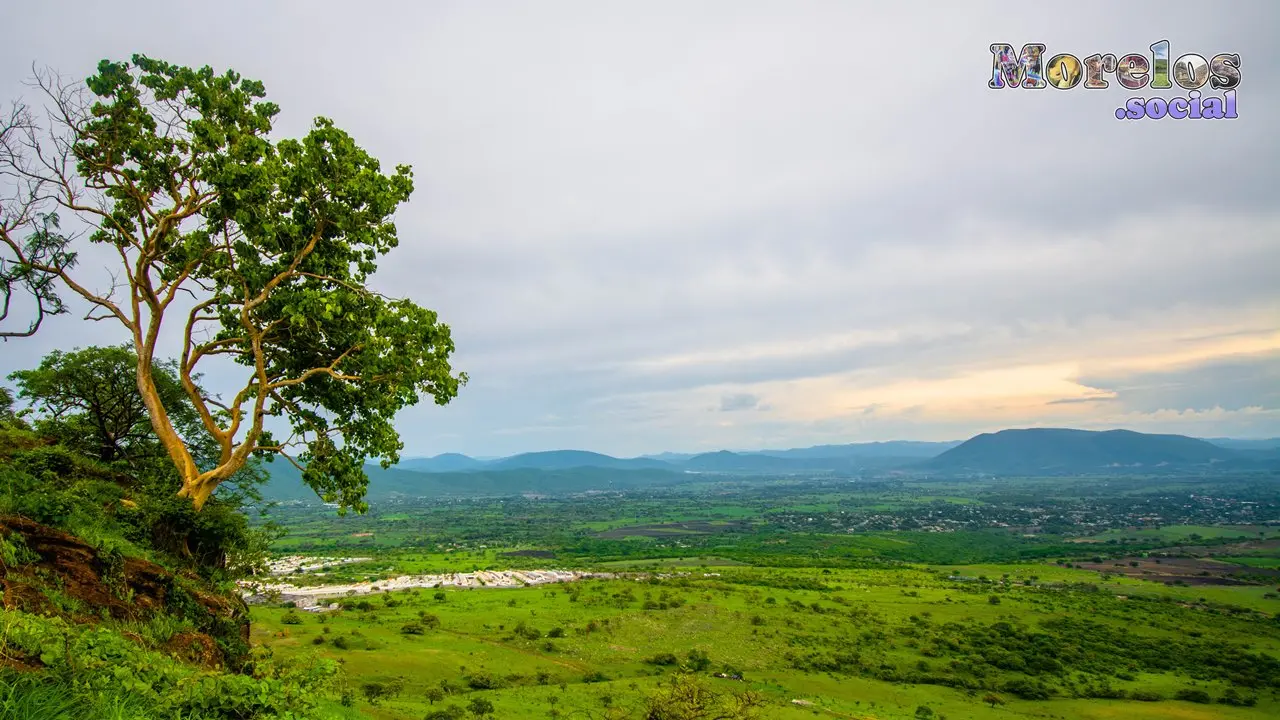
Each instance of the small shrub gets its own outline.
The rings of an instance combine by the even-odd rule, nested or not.
[[[439,709],[430,712],[425,715],[423,720],[460,720],[465,717],[466,712],[460,705],[449,705]]]
[[[487,672],[478,672],[467,675],[464,679],[468,687],[474,690],[489,690],[498,689],[503,686],[503,682],[497,677]]]
[[[1175,695],[1175,699],[1190,702],[1205,704],[1212,703],[1212,698],[1203,690],[1187,688],[1178,691]]]
[[[672,653],[660,653],[644,660],[644,663],[661,666],[673,666],[678,665],[680,661],[677,656]]]

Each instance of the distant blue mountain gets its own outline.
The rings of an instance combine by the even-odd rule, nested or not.
[[[1200,466],[1206,467],[1245,460],[1239,453],[1202,440],[1179,435],[1146,434],[1125,430],[1095,431],[1048,428],[1006,430],[978,435],[928,461],[924,467],[945,472],[974,472],[997,475],[1037,475],[1082,474],[1137,470],[1152,471]]]
[[[650,458],[636,458],[624,459],[593,452],[577,450],[556,450],[520,454],[489,463],[484,468],[492,470],[523,468],[542,469],[546,470],[588,467],[622,469],[659,469],[674,470],[673,465]]]
[[[721,451],[697,454],[664,453],[660,456],[622,458],[581,450],[534,452],[486,461],[452,452],[428,458],[406,458],[390,469],[367,464],[370,500],[403,497],[465,497],[568,493],[674,486],[697,481],[704,473],[742,476],[805,473],[856,473],[866,470],[902,469],[941,474],[1044,475],[1175,471],[1183,469],[1211,468],[1215,471],[1280,469],[1280,441],[1216,439],[1212,442],[1176,435],[1154,435],[1122,430],[1100,432],[1079,430],[1037,428],[982,434],[961,443],[938,443],[898,441],[745,452]],[[286,461],[267,464],[270,476],[264,495],[273,500],[316,500],[315,493],[301,483],[299,471]]]
[[[422,472],[450,472],[471,470],[482,468],[486,463],[480,460],[459,453],[445,453],[434,457],[402,459],[396,466],[401,469]]]
[[[1206,437],[1205,441],[1224,448],[1236,450],[1248,450],[1271,451],[1280,450],[1280,438],[1258,439],[1207,438]]]
[[[816,446],[783,450],[767,450],[753,451],[747,454],[764,455],[787,458],[930,458],[959,445],[963,441],[933,442],[911,441],[885,441],[875,442]]]

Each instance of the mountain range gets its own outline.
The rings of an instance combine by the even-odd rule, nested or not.
[[[405,459],[390,469],[368,464],[371,500],[398,496],[447,497],[553,494],[666,487],[727,477],[846,476],[891,472],[920,476],[1035,476],[1257,470],[1280,471],[1280,439],[1262,440],[1217,439],[1210,441],[1178,435],[1145,434],[1126,430],[1093,431],[1034,427],[981,434],[962,442],[926,442],[904,441],[826,445],[803,448],[733,452],[726,450],[696,454],[673,453],[627,458],[580,450],[552,450],[484,460],[456,453]],[[275,500],[314,499],[314,494],[301,484],[298,471],[286,462],[268,464],[271,479],[265,495]]]

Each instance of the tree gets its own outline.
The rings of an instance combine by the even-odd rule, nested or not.
[[[465,716],[465,710],[460,706],[455,704],[451,704],[440,709],[429,712],[424,718],[424,720],[460,720]]]
[[[432,706],[437,702],[443,701],[445,697],[444,691],[439,688],[433,688],[428,688],[425,693],[425,697]]]
[[[16,415],[13,409],[13,394],[6,388],[0,386],[0,425],[6,424],[15,421]]]
[[[1004,700],[1000,696],[993,693],[988,693],[982,698],[982,702],[986,703],[992,708],[998,705],[1003,705],[1005,704]]]
[[[394,697],[398,695],[403,691],[404,685],[403,679],[398,678],[387,682],[366,682],[362,684],[361,689],[363,694],[368,702],[372,705],[377,705],[382,699]]]
[[[726,696],[715,692],[701,679],[685,674],[677,674],[647,698],[643,718],[647,720],[753,720],[765,703],[763,696],[750,690]]]
[[[488,700],[483,698],[477,697],[471,700],[467,707],[468,711],[477,717],[483,717],[490,715],[494,712],[494,705]]]
[[[200,510],[216,488],[257,455],[281,455],[299,468],[306,483],[339,508],[365,509],[365,458],[380,458],[385,468],[398,461],[402,443],[392,424],[395,413],[427,396],[446,405],[467,379],[448,362],[455,348],[449,330],[431,310],[377,293],[367,286],[378,259],[399,244],[392,214],[413,192],[411,169],[399,165],[390,174],[329,119],[318,118],[305,138],[274,141],[268,136],[279,107],[266,101],[262,84],[229,72],[186,68],[135,54],[130,63],[103,61],[83,86],[65,83],[50,72],[35,77],[49,110],[43,120],[19,104],[0,128],[0,176],[7,184],[0,198],[0,280],[6,321],[14,291],[37,298],[33,319],[8,335],[32,335],[47,316],[67,311],[57,291],[68,291],[91,307],[87,319],[120,323],[137,353],[136,384],[155,434],[181,478],[180,494]],[[161,325],[179,328],[177,373],[183,392],[218,451],[212,466],[200,467],[163,396],[156,371]],[[245,381],[228,400],[199,388],[197,368],[211,361],[241,367]],[[112,255],[113,287],[95,291],[77,263],[80,250],[99,245]],[[72,215],[89,232],[71,237],[59,232],[59,213]],[[290,435],[274,439],[265,424],[275,416],[287,420]]]
[[[159,449],[146,408],[137,390],[136,376],[137,356],[128,346],[77,348],[70,352],[54,350],[43,358],[38,368],[13,372],[7,377],[17,382],[19,398],[32,404],[51,420],[61,424],[71,432],[58,432],[64,443],[73,443],[83,438],[91,438],[90,453],[106,464],[119,459],[139,459]],[[199,421],[182,388],[174,362],[155,362],[153,373],[157,393],[168,408],[175,427],[189,447],[197,447],[201,442]]]

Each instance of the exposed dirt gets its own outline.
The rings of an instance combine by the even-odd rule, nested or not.
[[[1255,568],[1232,564],[1228,562],[1196,557],[1168,557],[1156,558],[1128,557],[1099,563],[1086,562],[1077,564],[1086,569],[1169,584],[1179,583],[1191,586],[1202,585],[1259,585],[1257,577],[1266,577],[1280,580],[1280,570]]]
[[[224,658],[217,644],[210,636],[200,633],[182,633],[172,637],[168,643],[166,649],[186,662],[212,668],[220,664]]]
[[[62,616],[77,623],[94,623],[106,616],[118,620],[147,620],[159,614],[183,614],[203,627],[222,627],[221,637],[235,633],[247,645],[249,637],[248,610],[241,599],[207,592],[192,578],[181,577],[152,562],[137,558],[105,555],[75,536],[17,516],[0,516],[0,536],[19,539],[35,557],[24,563],[10,566],[0,563],[0,587],[4,590],[0,601],[6,609]],[[221,657],[219,646],[210,635],[194,633],[173,638],[181,646],[174,649],[192,654],[194,661],[203,662],[214,655]]]

